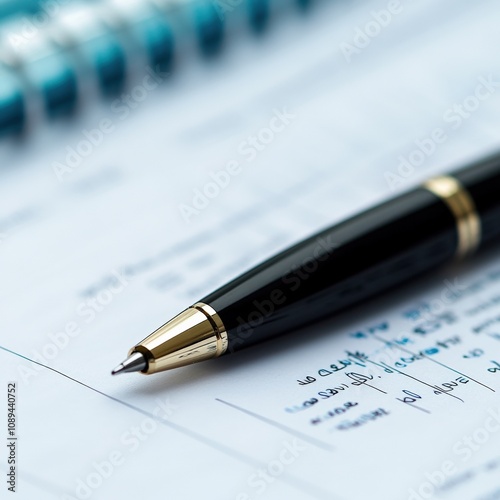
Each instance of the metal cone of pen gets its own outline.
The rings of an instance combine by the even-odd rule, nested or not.
[[[216,312],[207,305],[202,303],[198,303],[184,311],[163,325],[129,351],[129,357],[111,372],[113,374],[126,373],[135,371],[150,374],[186,365],[216,357],[223,353],[227,347],[227,335],[223,325]]]

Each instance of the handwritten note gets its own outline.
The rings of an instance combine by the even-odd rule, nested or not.
[[[432,287],[425,286],[411,292],[412,298],[389,306],[381,300],[375,309],[384,310],[361,323],[348,314],[339,328],[334,322],[320,327],[325,333],[320,339],[315,337],[312,348],[303,340],[304,332],[294,336],[287,347],[287,357],[265,358],[251,381],[259,390],[259,397],[251,403],[247,395],[235,392],[222,398],[239,410],[248,412],[298,435],[317,449],[319,441],[332,446],[331,458],[326,461],[334,470],[351,470],[347,463],[371,477],[391,475],[391,482],[384,486],[389,498],[424,498],[428,491],[435,498],[461,498],[465,491],[475,491],[474,498],[485,498],[498,483],[495,473],[500,433],[500,341],[498,333],[498,312],[494,305],[500,289],[500,269],[495,255],[460,275],[451,288],[449,277],[435,280]],[[367,498],[373,485],[368,482],[338,479],[335,483],[338,492],[346,498]],[[482,469],[482,474],[471,474],[474,468]]]

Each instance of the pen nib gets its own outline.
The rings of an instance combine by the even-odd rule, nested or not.
[[[114,375],[122,373],[126,373],[142,371],[147,369],[147,362],[144,356],[139,352],[135,352],[113,370],[112,370],[111,374]]]

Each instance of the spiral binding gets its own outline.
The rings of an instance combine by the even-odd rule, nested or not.
[[[257,33],[267,25],[272,10],[294,3],[301,8],[307,7],[309,0],[109,0],[80,3],[66,3],[55,12],[39,16],[41,21],[36,25],[26,17],[11,22],[1,30],[6,34],[0,42],[0,135],[18,134],[25,130],[32,114],[52,118],[73,113],[89,87],[95,87],[102,96],[117,95],[134,73],[133,68],[142,62],[157,72],[168,72],[172,70],[174,61],[179,58],[183,43],[194,43],[203,56],[211,56],[219,52],[230,24],[242,28],[243,22]]]

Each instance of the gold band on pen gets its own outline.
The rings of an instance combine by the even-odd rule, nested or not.
[[[215,338],[215,353],[214,357],[217,357],[223,354],[227,350],[228,344],[228,335],[225,326],[217,312],[209,305],[201,302],[198,302],[191,307],[194,308],[205,314],[213,329],[213,334]]]
[[[479,246],[481,239],[481,221],[474,201],[467,189],[455,178],[451,176],[438,176],[427,181],[422,186],[443,200],[452,213],[456,220],[458,238],[457,257],[463,258],[473,253]]]

